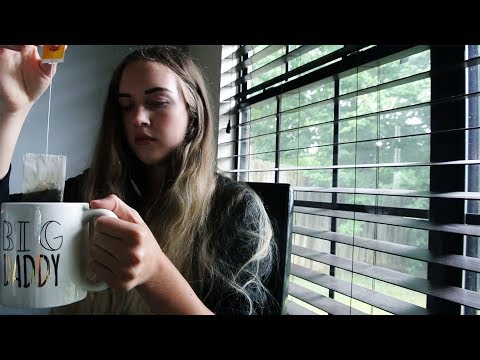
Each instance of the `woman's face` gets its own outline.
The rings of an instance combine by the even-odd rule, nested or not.
[[[123,126],[128,144],[139,160],[148,165],[158,165],[165,161],[175,149],[183,142],[188,126],[188,117],[185,100],[178,84],[179,78],[171,69],[159,63],[146,61],[138,61],[126,66],[121,76],[119,87],[118,101],[122,112]]]

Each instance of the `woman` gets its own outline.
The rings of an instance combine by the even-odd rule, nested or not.
[[[90,201],[91,208],[105,208],[114,211],[120,219],[101,217],[96,220],[91,249],[91,269],[97,280],[105,280],[111,288],[103,292],[89,294],[85,300],[55,310],[56,313],[107,314],[117,313],[154,314],[263,314],[271,300],[264,283],[270,273],[275,252],[270,222],[261,201],[251,189],[216,173],[215,166],[212,120],[204,78],[192,59],[175,47],[152,47],[132,52],[119,65],[111,79],[96,147],[90,169],[65,183],[64,201]],[[9,167],[18,135],[30,108],[48,86],[55,71],[55,65],[42,64],[36,46],[0,48],[0,178],[8,184]]]

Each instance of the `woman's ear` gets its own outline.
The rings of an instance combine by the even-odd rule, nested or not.
[[[188,143],[192,141],[196,135],[197,133],[197,126],[198,120],[197,118],[193,118],[190,122],[190,123],[185,136],[185,141]]]

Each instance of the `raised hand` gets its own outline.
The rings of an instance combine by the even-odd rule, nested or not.
[[[42,63],[37,46],[31,45],[0,45],[0,115],[4,115],[13,114],[20,111],[28,111],[34,103],[48,87],[56,70],[56,64]]]

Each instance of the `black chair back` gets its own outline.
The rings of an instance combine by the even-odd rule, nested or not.
[[[278,261],[273,268],[272,273],[267,283],[267,286],[276,301],[269,312],[272,315],[280,315],[286,313],[286,306],[287,300],[289,279],[293,220],[293,189],[290,184],[282,183],[272,183],[246,182],[261,198],[267,213],[271,220],[278,249]]]

